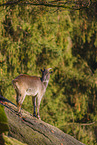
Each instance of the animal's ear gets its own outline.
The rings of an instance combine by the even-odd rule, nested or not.
[[[49,71],[49,70],[53,68],[48,68],[47,70]]]
[[[45,67],[44,70],[40,69],[42,73],[43,72],[45,71]]]

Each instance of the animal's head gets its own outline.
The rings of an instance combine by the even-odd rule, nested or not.
[[[43,71],[41,68],[42,76],[42,81],[45,82],[49,81],[50,75],[52,72],[53,71],[50,71],[52,68],[45,69],[45,67]]]

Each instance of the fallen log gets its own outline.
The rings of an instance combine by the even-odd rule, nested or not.
[[[7,104],[3,103],[4,107],[5,105],[5,110],[4,108],[8,121],[9,129],[8,136],[12,137],[20,141],[29,145],[62,145],[84,145],[84,144],[80,142],[73,137],[63,132],[59,129],[45,122],[34,117],[28,112],[22,109],[22,116],[19,116],[17,113],[17,107],[13,104],[9,102]],[[2,105],[2,102],[1,103]]]

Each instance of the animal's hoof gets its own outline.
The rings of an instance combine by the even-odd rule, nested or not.
[[[34,115],[32,116],[37,117],[35,113],[32,114]]]
[[[22,113],[21,112],[17,112],[17,115],[22,116]]]
[[[38,114],[38,119],[41,120],[40,116]]]

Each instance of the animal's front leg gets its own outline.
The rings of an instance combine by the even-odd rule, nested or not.
[[[39,113],[40,104],[39,106],[38,104],[37,109],[37,115],[38,119],[41,119]]]
[[[37,108],[37,115],[39,119],[41,119],[39,113],[40,106],[41,100],[40,96],[39,98],[38,96]]]
[[[17,101],[17,106],[18,114],[21,115],[22,115],[21,111],[21,107],[26,95],[24,94],[17,94],[16,103]]]
[[[34,108],[33,116],[37,117],[36,116],[36,97],[32,97],[33,104]]]

